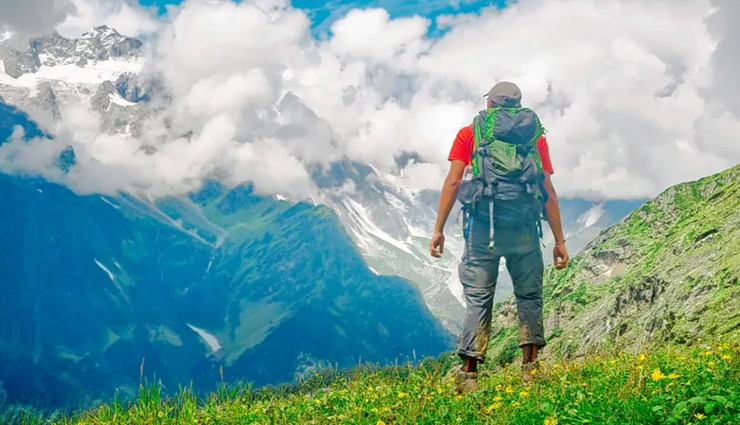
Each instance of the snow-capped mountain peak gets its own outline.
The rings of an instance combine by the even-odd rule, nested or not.
[[[37,73],[43,67],[54,67],[74,64],[79,67],[83,67],[112,59],[134,59],[139,57],[142,42],[136,39],[123,36],[114,29],[106,26],[98,26],[86,32],[76,39],[68,39],[55,32],[49,35],[30,40],[25,48],[17,48],[7,45],[7,39],[0,42],[0,58],[3,62],[3,67],[6,74],[13,79],[17,79],[28,73]]]

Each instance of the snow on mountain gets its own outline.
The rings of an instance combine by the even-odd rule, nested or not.
[[[96,85],[108,80],[114,81],[122,74],[129,72],[137,73],[141,71],[143,64],[140,60],[110,59],[81,67],[74,64],[42,65],[34,73],[25,73],[18,77],[12,77],[5,71],[4,67],[0,67],[0,85],[23,88],[32,89],[42,82],[47,81],[57,81],[74,85]]]
[[[464,318],[464,306],[462,298],[462,289],[457,272],[457,262],[462,252],[462,243],[454,213],[450,220],[445,257],[438,260],[431,257],[428,252],[429,239],[436,216],[436,196],[432,193],[398,185],[396,176],[383,173],[367,165],[347,162],[335,163],[328,172],[316,172],[314,179],[320,189],[321,202],[332,208],[369,265],[377,274],[402,276],[417,285],[430,309],[448,329],[455,331],[459,329]],[[352,190],[343,189],[348,181],[354,182]]]
[[[581,229],[585,228],[590,227],[597,223],[604,213],[605,212],[604,208],[605,204],[602,202],[595,205],[577,218],[576,223],[580,225]]]

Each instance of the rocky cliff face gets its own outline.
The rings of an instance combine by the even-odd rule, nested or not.
[[[560,272],[548,268],[545,284],[545,320],[550,354],[572,357],[585,354],[595,349],[607,347],[634,349],[665,341],[688,344],[698,342],[703,338],[738,333],[740,325],[740,165],[719,174],[673,187],[632,213],[620,223],[601,232],[572,262],[568,269]],[[511,356],[515,333],[515,306],[511,301],[501,306],[495,321],[496,334],[491,355],[501,361]]]

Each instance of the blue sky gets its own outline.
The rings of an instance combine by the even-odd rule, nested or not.
[[[508,0],[458,0],[456,6],[452,0],[323,0],[292,0],[293,6],[305,10],[313,23],[313,30],[315,34],[328,31],[330,25],[353,8],[380,7],[386,9],[393,18],[417,15],[424,16],[432,20],[441,15],[450,14],[468,13],[475,12],[483,8],[495,5],[499,7],[504,7]],[[178,4],[183,0],[139,0],[141,4],[148,6],[158,6],[161,14],[166,12],[166,5],[173,4]],[[431,31],[436,33],[436,28],[432,25]]]

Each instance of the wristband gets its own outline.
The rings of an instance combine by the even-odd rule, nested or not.
[[[566,240],[566,239],[561,240],[563,241],[557,242],[556,241],[555,246],[560,245],[561,245],[565,244]]]

